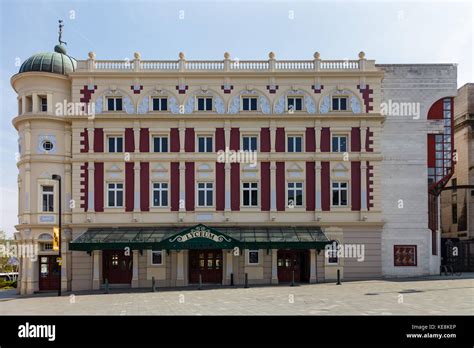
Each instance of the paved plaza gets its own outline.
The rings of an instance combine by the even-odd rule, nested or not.
[[[431,277],[419,279],[393,280],[379,280],[346,282],[339,286],[333,283],[299,285],[292,287],[287,285],[252,287],[245,289],[241,287],[232,288],[176,289],[158,289],[156,293],[143,289],[137,291],[112,289],[108,295],[102,292],[65,294],[60,298],[53,293],[22,297],[17,296],[14,291],[0,291],[0,315],[52,315],[56,314],[63,315],[470,315],[474,314],[474,274],[466,274],[461,277]]]

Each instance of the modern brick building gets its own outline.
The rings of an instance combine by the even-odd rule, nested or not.
[[[99,289],[106,282],[119,286],[150,287],[154,278],[157,286],[184,286],[195,283],[243,284],[246,275],[250,284],[272,284],[292,281],[313,282],[334,281],[338,269],[345,280],[424,275],[439,271],[439,230],[429,225],[428,202],[428,178],[432,184],[444,185],[444,178],[452,174],[452,159],[430,163],[428,148],[437,144],[433,137],[440,134],[444,155],[452,152],[443,133],[451,131],[452,99],[456,94],[456,66],[451,64],[378,65],[361,52],[357,61],[322,60],[317,52],[311,60],[280,61],[270,52],[268,60],[236,61],[227,52],[222,60],[193,62],[180,53],[178,60],[142,60],[138,52],[130,62],[97,60],[92,51],[85,61],[69,57],[61,44],[51,53],[37,54],[26,60],[11,82],[18,95],[18,114],[12,121],[19,134],[19,219],[16,237],[19,244],[39,246],[39,259],[23,257],[21,263],[19,290],[22,294],[58,288],[57,252],[51,250],[53,227],[58,224],[59,188],[52,175],[62,176],[62,290]],[[324,254],[324,247],[333,240],[359,254]]]

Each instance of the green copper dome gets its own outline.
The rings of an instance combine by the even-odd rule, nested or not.
[[[75,59],[71,57],[66,54],[66,48],[62,45],[56,45],[53,52],[38,53],[34,55],[29,58],[22,64],[20,68],[19,73],[34,71],[56,73],[65,75],[76,70],[77,63]]]

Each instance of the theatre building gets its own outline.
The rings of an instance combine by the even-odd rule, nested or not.
[[[335,281],[338,269],[343,280],[422,275],[439,272],[439,229],[429,227],[428,200],[428,173],[437,183],[452,172],[449,138],[452,100],[456,93],[456,67],[450,64],[378,65],[361,51],[357,60],[323,60],[317,52],[310,60],[277,60],[273,52],[265,60],[233,60],[227,52],[221,60],[189,61],[182,52],[177,60],[143,60],[138,52],[132,61],[98,60],[92,51],[85,60],[72,59],[60,43],[52,52],[36,54],[24,61],[18,73],[10,79],[18,98],[18,113],[12,121],[19,134],[19,219],[15,236],[19,245],[33,244],[39,251],[38,259],[22,257],[18,290],[23,294],[56,289],[59,285],[58,252],[52,250],[53,227],[58,225],[60,200],[62,209],[61,286],[64,291],[100,289],[105,285],[136,288],[151,287],[153,279],[158,287],[191,286],[199,283],[243,286],[246,276],[249,284],[317,283]],[[428,146],[445,149],[440,160],[428,163]],[[325,254],[324,249],[335,240],[345,253]],[[395,110],[396,104],[414,103],[408,116]],[[439,144],[434,142],[433,134],[441,135]],[[58,181],[53,175],[61,176],[61,196]]]

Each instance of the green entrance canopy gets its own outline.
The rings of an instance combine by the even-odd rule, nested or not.
[[[130,248],[134,250],[153,249],[181,250],[186,249],[231,249],[237,247],[245,249],[324,249],[325,245],[332,243],[318,227],[294,226],[262,227],[216,227],[212,228],[202,224],[183,229],[175,227],[137,228],[99,228],[90,229],[69,244],[69,249],[83,251]]]

